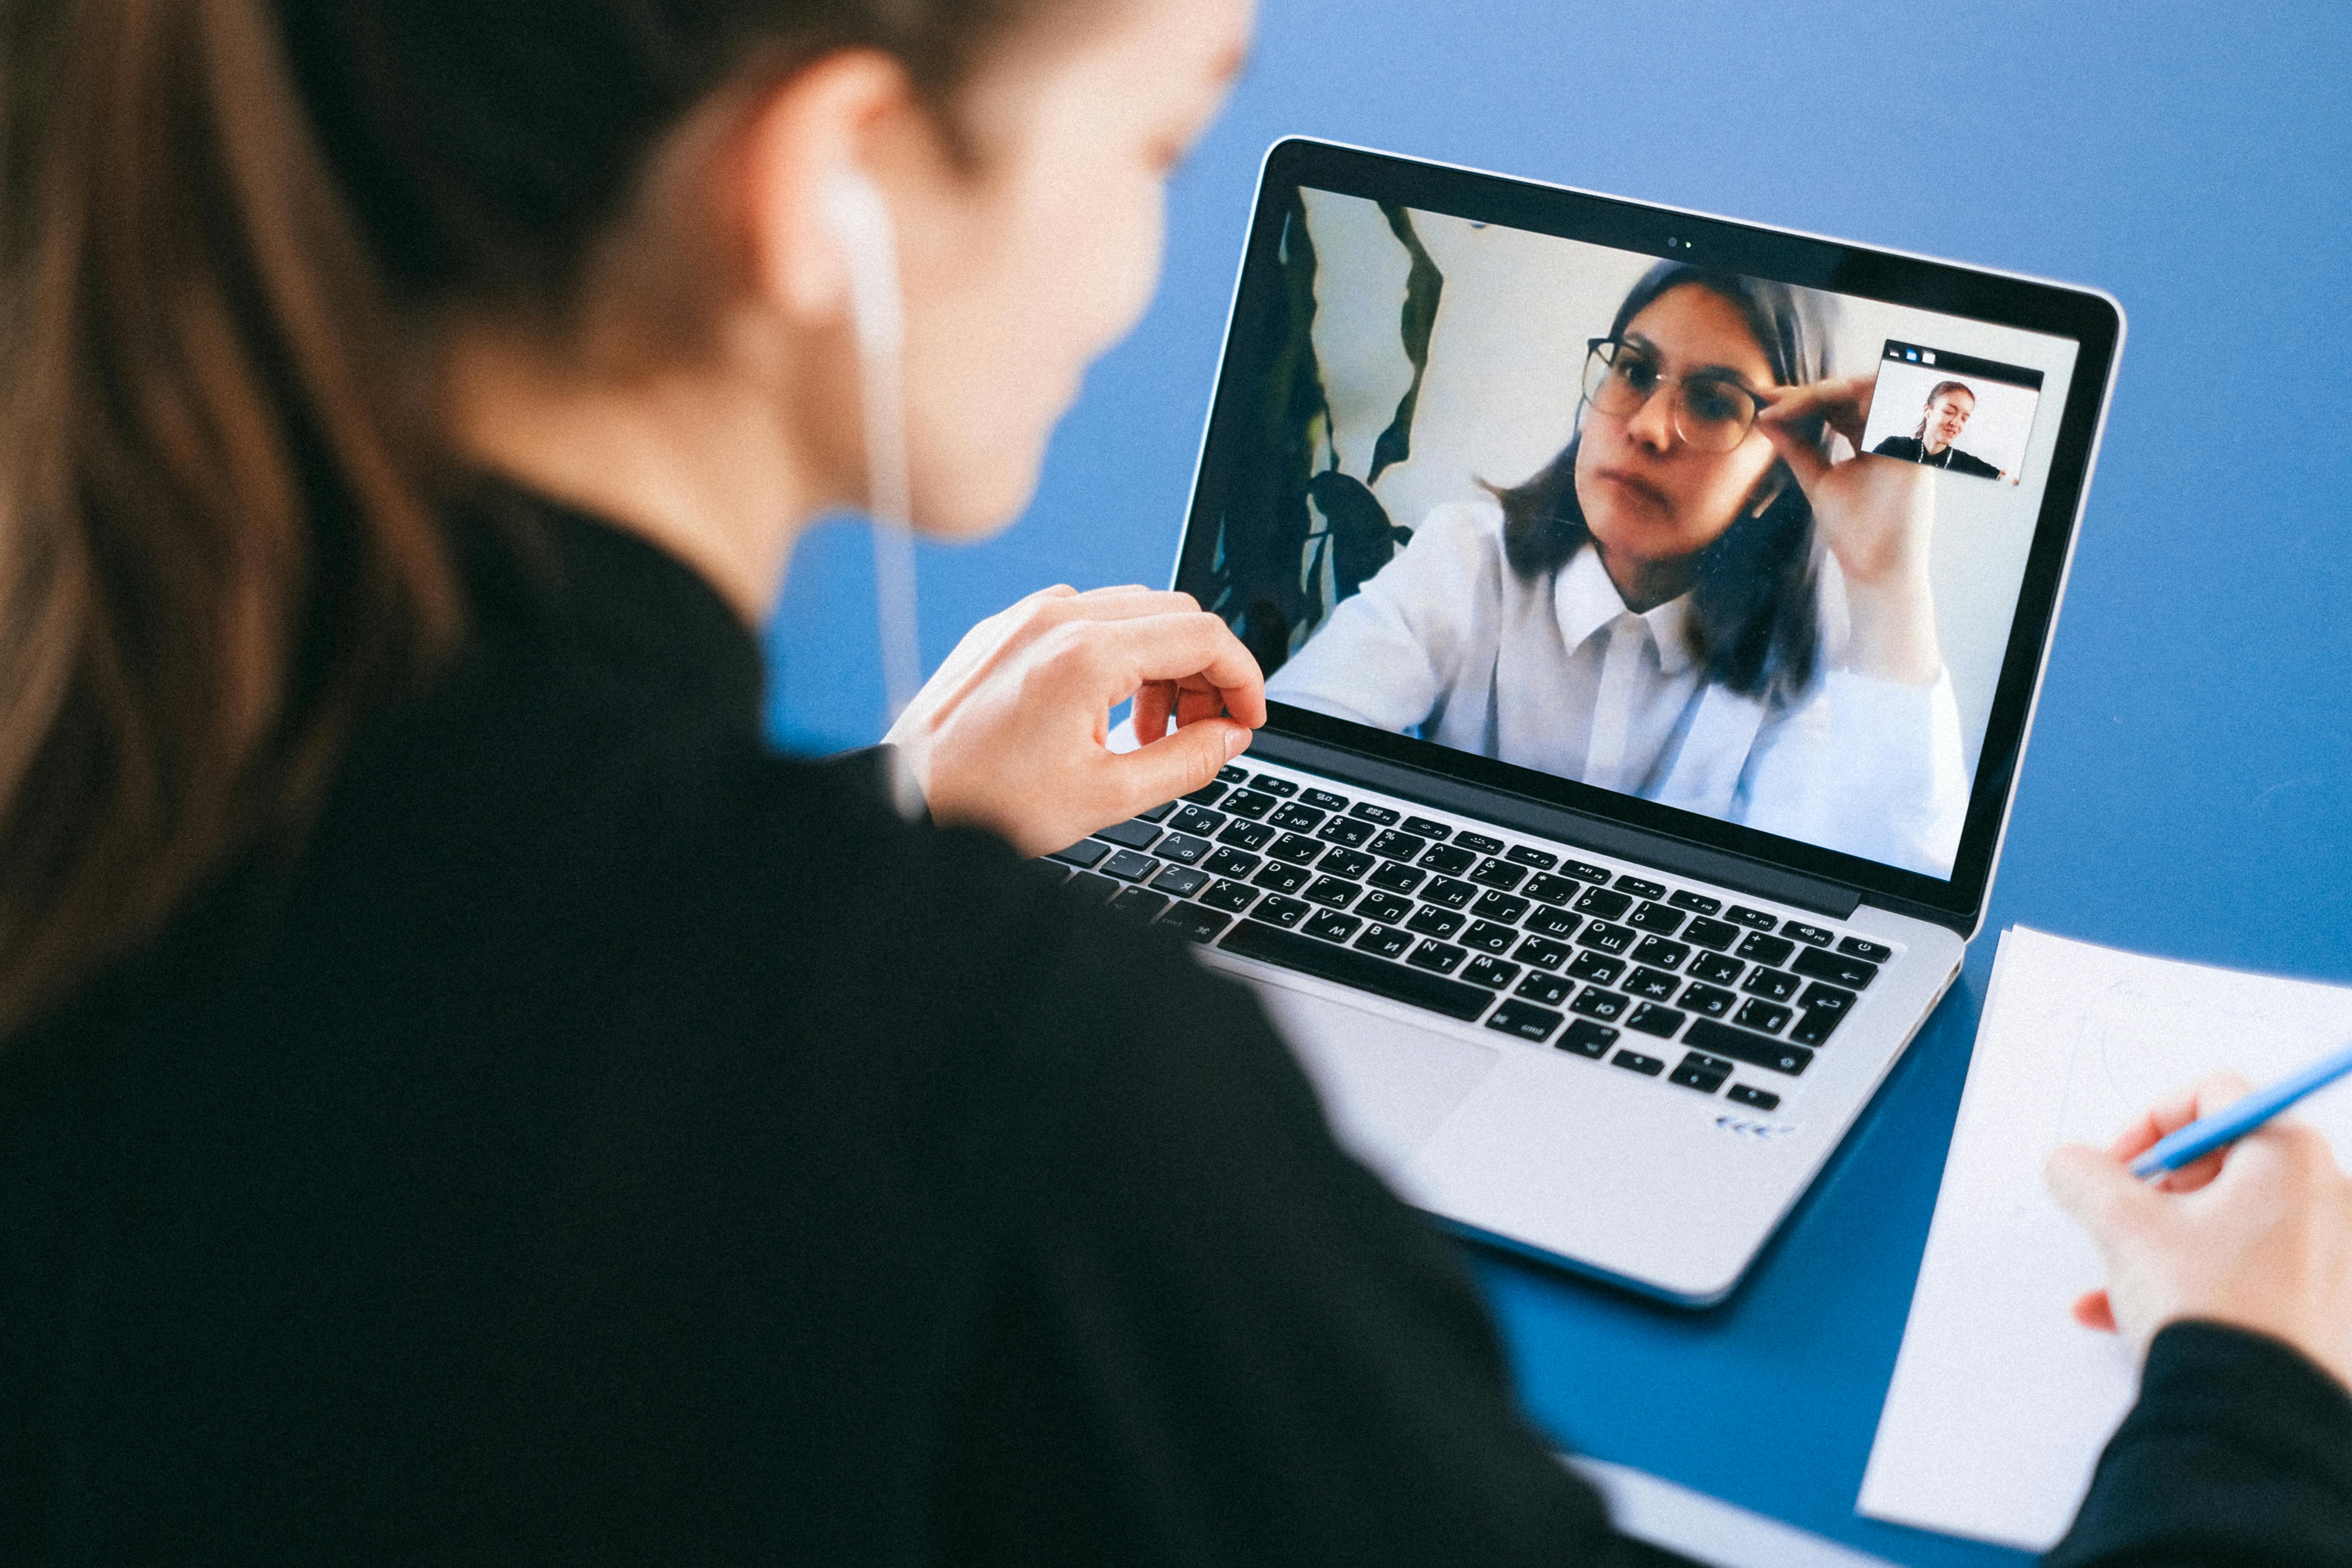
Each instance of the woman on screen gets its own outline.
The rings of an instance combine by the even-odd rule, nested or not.
[[[1948,380],[1938,383],[1927,397],[1919,425],[1912,437],[1888,437],[1873,448],[1873,454],[1998,480],[2008,478],[2006,472],[1958,448],[1956,444],[1975,411],[1977,399],[1972,389],[1964,381]]]
[[[1916,469],[1827,457],[1829,428],[1859,444],[1870,382],[1827,380],[1823,333],[1806,295],[1787,286],[1667,262],[1654,268],[1629,292],[1606,336],[1591,342],[1579,426],[1561,454],[1525,484],[1434,510],[1406,548],[1270,679],[1270,698],[1934,876],[1948,878],[1968,800],[1958,711],[1940,651],[1927,573],[1933,499]]]

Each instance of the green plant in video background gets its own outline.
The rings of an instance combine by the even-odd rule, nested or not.
[[[1360,479],[1343,471],[1331,410],[1313,339],[1318,262],[1303,193],[1292,192],[1278,250],[1280,283],[1260,298],[1257,321],[1235,323],[1247,341],[1275,344],[1254,389],[1255,447],[1259,456],[1227,496],[1226,515],[1257,519],[1255,527],[1221,531],[1213,568],[1219,593],[1211,608],[1229,621],[1268,674],[1279,667],[1338,605],[1386,564],[1411,537],[1411,530],[1395,525],[1372,489],[1385,470],[1411,457],[1411,437],[1444,280],[1402,206],[1383,203],[1380,209],[1411,260],[1400,316],[1400,343],[1412,374],[1392,417],[1372,445],[1368,471]]]

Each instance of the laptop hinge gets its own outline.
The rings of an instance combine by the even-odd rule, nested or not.
[[[1261,730],[1243,760],[1258,756],[1558,841],[1788,904],[1838,920],[1849,919],[1863,900],[1860,889],[1536,800],[1483,787],[1295,736]]]

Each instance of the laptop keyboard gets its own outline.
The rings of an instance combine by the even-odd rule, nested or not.
[[[1341,794],[1276,773],[1229,766],[1210,785],[1045,858],[1073,889],[1198,942],[1316,977],[1756,1109],[1771,1111],[1853,1009],[1894,951],[1814,917],[1794,918],[1545,847],[1497,837],[1486,828]]]

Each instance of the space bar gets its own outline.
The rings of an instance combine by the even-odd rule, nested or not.
[[[1475,1021],[1493,1000],[1493,992],[1397,964],[1253,921],[1241,922],[1220,944],[1224,951],[1254,958],[1466,1021]]]

